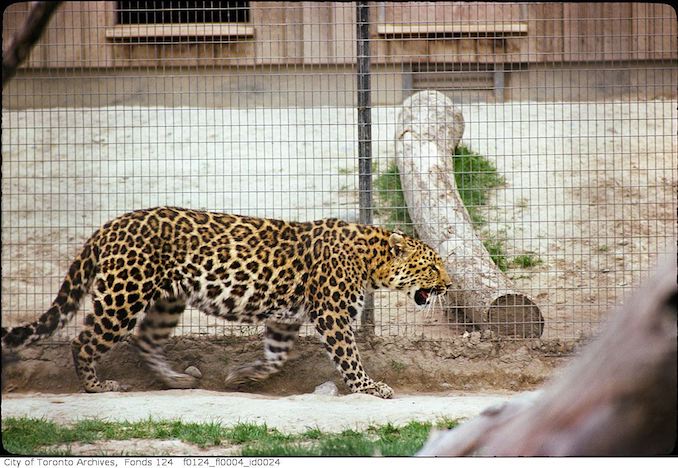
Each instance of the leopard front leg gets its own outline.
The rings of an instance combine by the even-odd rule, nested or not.
[[[365,393],[388,399],[393,397],[394,392],[388,385],[382,382],[375,381],[368,376],[363,367],[355,341],[353,332],[350,325],[350,319],[347,313],[345,316],[331,313],[310,314],[316,329],[325,348],[350,390],[355,393]]]

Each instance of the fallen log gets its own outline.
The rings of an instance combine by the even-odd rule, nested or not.
[[[480,416],[450,431],[433,434],[418,456],[589,456],[654,455],[670,453],[676,441],[677,343],[676,312],[678,308],[678,288],[676,284],[676,254],[675,250],[634,295],[614,312],[597,340],[590,344],[563,374],[539,393],[511,400],[500,407],[484,411]]]
[[[447,293],[446,304],[462,311],[471,321],[482,329],[489,329],[500,335],[522,337],[540,337],[543,331],[544,321],[539,308],[529,296],[515,290],[510,281],[494,263],[477,234],[457,190],[454,174],[453,155],[464,131],[464,122],[462,114],[445,95],[436,91],[422,91],[405,100],[398,118],[396,138],[396,161],[409,214],[421,239],[436,248],[444,261],[455,286]]]

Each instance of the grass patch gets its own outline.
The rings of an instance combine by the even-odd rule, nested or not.
[[[378,449],[380,454],[384,456],[410,456],[417,452],[424,444],[431,429],[431,425],[427,423],[415,422],[411,422],[403,427],[395,427],[390,424],[379,428],[371,429],[379,436]]]
[[[497,238],[488,238],[481,240],[490,257],[495,264],[502,272],[506,272],[509,267],[509,261],[506,255],[505,251],[504,242]]]
[[[68,440],[64,440],[63,432],[63,428],[54,423],[45,420],[26,418],[8,418],[2,421],[2,438],[3,446],[9,453],[13,454],[30,455],[35,453],[36,448],[42,445],[54,445],[59,443],[68,442]]]
[[[248,431],[245,424],[238,425],[228,431],[217,423],[186,423],[178,421],[163,421],[147,420],[135,422],[109,422],[93,419],[84,420],[70,426],[62,426],[43,419],[25,418],[9,418],[2,421],[2,438],[4,447],[10,452],[16,454],[47,454],[40,451],[39,447],[77,442],[90,443],[100,440],[157,439],[177,439],[203,447],[213,445],[218,445],[224,440],[238,440],[238,434]]]
[[[511,262],[512,266],[515,266],[523,268],[528,268],[533,267],[542,263],[541,259],[533,254],[525,254],[519,255],[513,258]]]
[[[452,420],[443,420],[434,425],[429,423],[413,422],[403,426],[394,426],[390,424],[383,426],[373,426],[362,432],[351,430],[347,430],[337,434],[328,434],[315,430],[281,441],[265,439],[244,447],[242,451],[242,456],[411,456],[421,449],[427,439],[432,427],[441,428],[451,428],[456,426],[457,422]]]
[[[242,456],[411,456],[423,446],[433,425],[429,423],[413,422],[403,426],[373,426],[362,432],[349,430],[338,433],[325,433],[317,429],[311,429],[301,434],[285,434],[264,425],[250,424],[241,424],[231,427],[224,427],[217,423],[187,423],[176,421],[109,422],[98,420],[84,420],[70,426],[64,426],[43,419],[25,418],[8,418],[2,421],[2,440],[6,450],[15,455],[31,455],[68,454],[69,450],[56,451],[48,446],[78,442],[89,443],[106,440],[149,439],[177,439],[203,447],[226,444],[240,446]],[[456,420],[443,420],[434,425],[439,428],[450,428],[456,426]]]
[[[470,216],[471,220],[475,226],[484,225],[486,221],[480,211],[480,207],[485,206],[488,200],[490,190],[505,184],[505,178],[498,173],[494,164],[482,156],[474,152],[462,144],[456,148],[453,160],[455,180],[460,197]]]

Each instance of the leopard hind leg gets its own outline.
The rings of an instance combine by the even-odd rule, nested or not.
[[[116,295],[106,288],[104,281],[100,278],[93,293],[94,312],[86,316],[83,330],[71,343],[72,354],[77,374],[85,390],[91,393],[128,390],[126,386],[112,380],[100,381],[96,371],[96,363],[99,359],[125,336],[133,330],[136,324],[136,315],[147,307],[147,301],[138,294]]]
[[[239,384],[249,381],[257,381],[262,380],[274,373],[278,372],[289,357],[289,353],[293,346],[295,339],[297,338],[301,323],[295,322],[281,322],[272,320],[268,320],[265,324],[264,339],[264,347],[265,359],[256,361],[236,368],[229,373],[225,380],[225,385],[230,386]]]
[[[134,336],[131,337],[130,341],[144,362],[168,387],[176,389],[193,388],[198,384],[196,378],[190,375],[174,371],[168,362],[163,348],[177,324],[181,315],[185,311],[186,304],[184,300],[176,297],[159,298],[151,304],[146,313]]]

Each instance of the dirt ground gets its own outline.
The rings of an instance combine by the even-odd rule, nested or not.
[[[360,337],[358,345],[364,365],[372,378],[386,382],[400,393],[509,391],[530,390],[541,384],[567,361],[573,351],[573,345],[554,341],[505,342],[483,338],[478,331],[444,341],[414,340],[404,338]],[[235,390],[268,395],[286,396],[312,392],[316,386],[327,381],[334,381],[342,394],[349,392],[317,339],[313,337],[300,337],[282,371],[265,381],[228,389],[224,388],[223,381],[229,368],[261,358],[263,354],[261,339],[253,336],[218,339],[174,337],[166,347],[168,358],[175,369],[180,370],[193,365],[201,371],[200,388],[214,391]],[[32,346],[19,352],[22,360],[4,368],[4,394],[36,391],[51,393],[73,393],[81,390],[76,377],[68,343]],[[160,390],[165,387],[149,373],[129,344],[122,342],[102,358],[98,367],[101,378],[121,381],[136,391]]]

